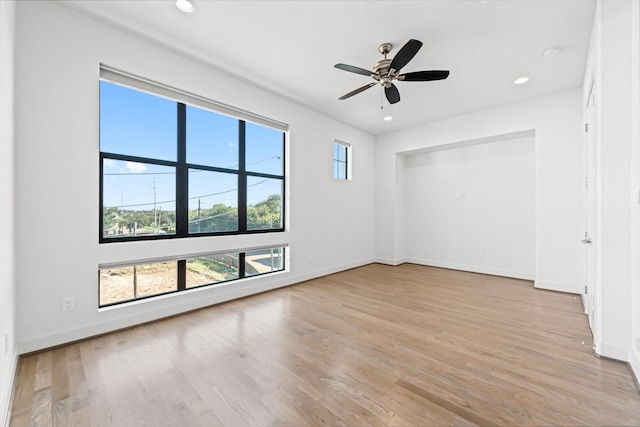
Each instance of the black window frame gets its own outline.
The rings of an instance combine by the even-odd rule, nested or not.
[[[187,261],[188,259],[221,254],[221,252],[216,252],[204,254],[170,258],[148,261],[140,261],[117,265],[118,266],[106,266],[102,268],[98,268],[98,308],[100,309],[161,296],[166,295],[179,293],[207,287],[214,287],[248,279],[281,272],[286,271],[286,255],[287,245],[277,245],[268,247],[256,248],[229,252],[238,253],[238,277],[222,281],[202,284],[190,287],[186,286]],[[117,268],[168,262],[173,261],[177,263],[176,289],[169,291],[135,297],[105,304],[101,304],[100,298],[101,296],[100,288],[101,284],[100,275],[101,270],[106,270]],[[282,260],[282,265],[280,269],[265,272],[254,275],[247,275],[246,270],[246,253],[258,250],[264,250],[266,249],[278,249],[281,251],[279,255]]]
[[[280,233],[285,231],[286,217],[286,138],[287,132],[280,129],[275,129],[282,134],[282,175],[247,171],[245,162],[246,154],[246,119],[230,116],[238,121],[239,130],[238,135],[238,170],[197,164],[187,162],[187,105],[192,105],[172,99],[176,104],[177,133],[176,137],[177,161],[172,161],[129,155],[100,151],[99,160],[99,244],[119,242],[193,238],[201,237],[272,233]],[[175,201],[176,229],[174,234],[157,234],[134,236],[104,237],[104,163],[105,159],[151,164],[155,165],[175,167],[176,172]],[[188,203],[189,197],[188,176],[189,169],[234,174],[238,176],[238,198],[237,202],[238,222],[238,229],[234,231],[220,231],[189,233],[189,208]],[[247,185],[248,177],[256,177],[281,180],[282,184],[280,222],[281,227],[265,229],[248,229],[247,224]],[[123,86],[133,90],[140,89],[104,80],[109,83]],[[223,114],[212,108],[207,110],[215,114]],[[268,127],[261,123],[252,122],[259,126]],[[204,109],[200,104],[192,107]],[[164,97],[150,93],[152,96]]]

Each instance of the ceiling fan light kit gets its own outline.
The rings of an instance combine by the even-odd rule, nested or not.
[[[374,65],[372,71],[357,67],[341,63],[336,64],[335,68],[354,73],[368,76],[374,79],[375,81],[346,94],[339,98],[339,100],[345,100],[370,88],[378,84],[384,88],[385,96],[390,104],[394,104],[400,101],[400,94],[393,81],[429,81],[446,79],[449,75],[449,71],[440,70],[420,71],[400,74],[400,70],[415,56],[422,46],[422,44],[419,40],[411,39],[400,49],[393,59],[388,59],[387,56],[391,51],[393,47],[391,43],[384,43],[379,46],[378,51],[385,57]]]

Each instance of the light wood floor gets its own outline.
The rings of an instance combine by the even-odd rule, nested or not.
[[[200,426],[413,425],[640,425],[640,396],[626,365],[592,356],[591,337],[579,298],[573,295],[533,289],[531,282],[411,265],[393,267],[374,264],[277,290],[20,358],[11,425],[146,426]]]

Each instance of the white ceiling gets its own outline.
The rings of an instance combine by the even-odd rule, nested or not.
[[[271,1],[267,0],[239,1],[195,0],[197,11],[187,15],[177,9],[173,0],[71,0],[60,2],[199,59],[219,69],[375,135],[581,86],[583,78],[595,7],[595,0],[528,0],[358,1]],[[394,46],[390,58],[411,38],[422,40],[424,46],[402,72],[437,69],[451,70],[448,80],[428,82],[397,82],[402,101],[391,106],[385,99],[381,110],[381,87],[377,86],[347,100],[339,101],[340,96],[372,81],[369,77],[335,69],[334,64],[341,62],[368,69],[382,57],[377,50],[379,44],[390,41]],[[542,52],[551,47],[560,47],[560,55],[546,59]],[[512,82],[522,74],[531,77],[528,83],[516,87]],[[387,123],[381,119],[385,115],[393,115],[393,120]]]

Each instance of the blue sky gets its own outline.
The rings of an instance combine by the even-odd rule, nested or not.
[[[177,109],[176,102],[107,82],[100,81],[100,151],[172,161],[177,160]],[[122,206],[126,209],[146,210],[152,209],[155,195],[157,207],[166,210],[175,210],[175,172],[173,167],[161,166],[145,163],[128,162],[106,159],[104,163],[104,206]],[[238,120],[192,106],[187,106],[187,162],[230,169],[238,169]],[[246,122],[246,163],[248,171],[275,174],[283,174],[282,132],[262,126]],[[196,209],[199,200],[203,208],[222,203],[232,206],[237,206],[237,175],[197,170],[189,170],[189,208]],[[250,205],[265,199],[270,194],[280,193],[281,181],[249,176],[248,200]]]

